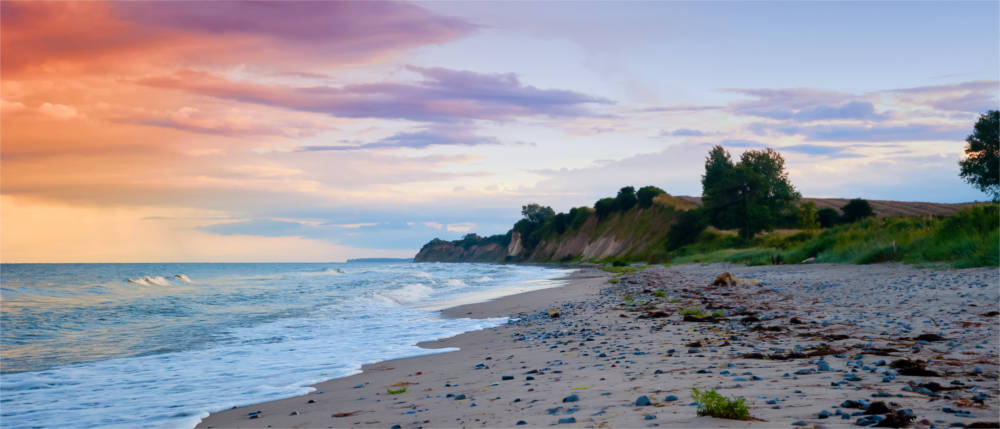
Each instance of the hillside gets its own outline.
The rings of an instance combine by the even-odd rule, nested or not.
[[[655,197],[649,207],[644,208],[637,205],[628,210],[613,213],[601,220],[593,209],[581,208],[575,210],[586,211],[580,217],[579,225],[570,225],[562,232],[554,230],[538,231],[528,237],[516,230],[512,230],[505,235],[477,239],[471,237],[450,242],[436,239],[426,244],[414,258],[415,262],[561,262],[577,260],[601,260],[615,258],[623,258],[652,261],[661,260],[666,256],[665,242],[666,236],[678,213],[694,207],[689,203],[673,198],[666,193]]]
[[[974,206],[978,203],[956,203],[952,204],[944,203],[873,200],[867,200],[878,217],[908,217],[931,216],[950,216],[964,209]],[[851,199],[841,198],[802,198],[803,202],[813,201],[817,209],[832,208],[839,210]],[[702,206],[701,197],[693,196],[676,196],[677,199],[696,206]]]
[[[607,212],[602,219],[593,208],[584,207],[575,208],[568,214],[551,215],[557,218],[562,217],[560,222],[548,221],[533,225],[524,218],[505,234],[483,238],[471,233],[461,240],[449,241],[435,239],[425,245],[415,257],[414,262],[486,262],[495,263],[601,261],[617,260],[655,262],[690,260],[699,261],[702,257],[694,255],[704,252],[712,255],[720,249],[758,247],[769,248],[789,233],[766,234],[750,242],[741,243],[734,237],[710,228],[697,242],[682,249],[668,251],[666,243],[668,233],[677,220],[680,213],[701,205],[701,198],[684,196],[675,197],[662,193],[646,201],[647,207],[637,204],[628,209]],[[952,204],[870,200],[870,204],[880,219],[924,219],[952,216],[977,205],[973,203]],[[804,198],[803,201],[814,201],[818,208],[830,207],[838,210],[850,200],[835,198]],[[797,243],[784,243],[779,247],[796,246],[803,240],[813,239],[816,233],[794,235]],[[725,261],[734,258],[727,252]],[[784,259],[799,257],[788,254]],[[916,229],[929,229],[929,224]],[[936,225],[939,221],[925,220]]]

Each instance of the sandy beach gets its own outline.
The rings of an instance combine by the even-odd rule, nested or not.
[[[202,420],[198,428],[262,427],[283,428],[365,427],[391,428],[556,426],[579,427],[830,427],[880,424],[886,427],[909,419],[914,427],[947,427],[998,422],[998,296],[1000,276],[995,268],[952,270],[921,269],[902,265],[802,265],[751,267],[718,264],[712,265],[656,266],[621,276],[586,268],[569,275],[566,285],[443,310],[448,317],[514,317],[509,324],[420,345],[426,348],[457,347],[459,351],[367,364],[360,374],[317,384],[311,394],[218,412]],[[697,415],[691,387],[746,398],[752,420],[739,421]],[[734,284],[712,284],[725,271],[736,278]],[[700,318],[689,309],[705,310]]]

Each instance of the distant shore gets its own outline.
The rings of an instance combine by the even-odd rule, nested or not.
[[[570,275],[566,286],[529,292],[442,310],[447,317],[517,317],[507,325],[422,344],[426,348],[458,347],[459,351],[382,362],[364,366],[362,373],[317,384],[315,393],[213,413],[197,427],[498,427],[558,425],[572,427],[786,427],[790,425],[853,425],[887,418],[912,419],[915,427],[945,427],[955,423],[996,422],[999,409],[997,304],[1000,276],[995,269],[930,270],[901,265],[809,265],[752,267],[718,264],[652,267],[637,273],[620,276],[588,268]],[[753,420],[743,421],[698,416],[690,388],[717,389],[722,395],[745,397]],[[721,272],[730,272],[739,280],[736,285],[709,286]]]

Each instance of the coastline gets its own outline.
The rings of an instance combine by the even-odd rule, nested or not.
[[[998,393],[996,343],[978,344],[997,337],[996,316],[956,313],[950,321],[920,300],[932,296],[940,307],[971,308],[984,301],[996,303],[997,272],[986,269],[934,271],[898,265],[850,266],[830,265],[747,267],[719,264],[652,268],[609,282],[613,275],[597,270],[580,270],[565,277],[568,284],[441,310],[446,317],[519,317],[516,322],[417,345],[429,349],[456,348],[460,350],[379,362],[363,366],[361,373],[318,383],[310,394],[216,412],[202,420],[196,427],[496,427],[565,425],[569,426],[768,427],[802,424],[853,425],[859,416],[840,417],[861,411],[837,406],[845,401],[884,399],[895,410],[911,409],[918,427],[996,420]],[[754,420],[740,421],[698,416],[691,402],[690,387],[715,388],[727,396],[746,396]],[[949,378],[886,377],[885,360],[926,358],[935,358],[935,369]],[[714,323],[684,322],[677,310],[682,306],[714,307],[745,315]],[[819,350],[825,345],[832,352],[803,359],[756,359],[748,356],[786,351]],[[760,285],[706,287],[723,270],[740,277],[761,279]],[[962,388],[927,396],[911,387],[929,381],[964,383]],[[927,317],[933,324],[907,320],[905,328],[889,326],[904,310],[913,318]],[[911,338],[930,331],[949,338],[949,343],[915,341]],[[882,324],[900,332],[878,332],[876,309],[888,316]],[[952,395],[945,400],[968,414],[944,413],[942,394]],[[853,298],[872,302],[839,303],[829,293]],[[884,309],[893,297],[900,302],[894,311]],[[976,390],[990,395],[977,402],[973,397]],[[935,287],[942,282],[959,286],[952,290]],[[664,290],[667,298],[654,298],[654,290]],[[553,307],[561,312],[556,319],[547,314]],[[996,306],[984,305],[979,312],[986,314]],[[650,405],[635,403],[644,395]],[[898,291],[891,296],[882,287]]]

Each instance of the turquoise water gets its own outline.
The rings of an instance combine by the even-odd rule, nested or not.
[[[311,383],[355,373],[363,363],[441,351],[416,348],[415,343],[502,324],[506,319],[444,319],[433,309],[454,302],[512,292],[512,287],[537,288],[553,286],[568,271],[535,267],[475,264],[341,263],[337,264],[5,264],[0,267],[2,286],[0,293],[0,426],[14,427],[191,427],[211,411],[305,393]]]

